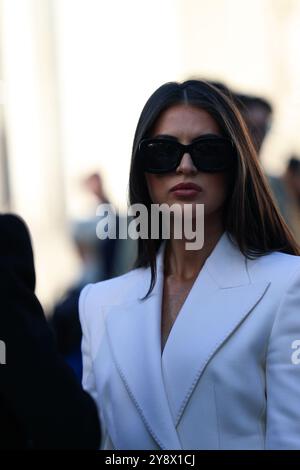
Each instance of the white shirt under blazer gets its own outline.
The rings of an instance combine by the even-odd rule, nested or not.
[[[82,347],[83,359],[83,386],[94,398],[98,406],[103,434],[101,449],[146,449],[151,450],[168,449],[300,449],[300,363],[297,348],[300,344],[300,257],[275,252],[253,260],[247,260],[224,232],[200,272],[182,307],[161,354],[161,312],[163,285],[163,262],[166,243],[163,242],[157,255],[157,282],[148,300],[140,300],[147,292],[150,282],[150,268],[139,268],[119,277],[86,286],[80,296],[80,316],[83,333]]]

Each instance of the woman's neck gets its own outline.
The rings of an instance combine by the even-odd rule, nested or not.
[[[165,257],[165,268],[164,270],[165,276],[171,277],[177,280],[186,281],[195,277],[196,277],[199,272],[216,245],[218,241],[224,232],[224,227],[220,224],[215,224],[212,226],[205,224],[204,233],[204,242],[203,247],[199,250],[186,250],[185,244],[190,240],[182,239],[175,239],[171,238],[167,243]]]

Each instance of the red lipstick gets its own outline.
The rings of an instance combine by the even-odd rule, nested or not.
[[[176,196],[180,196],[187,197],[195,196],[200,192],[202,192],[202,188],[198,185],[194,183],[188,182],[186,183],[180,183],[171,188],[170,191],[174,193]]]

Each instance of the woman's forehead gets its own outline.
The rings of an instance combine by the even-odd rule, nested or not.
[[[158,117],[152,129],[151,136],[160,135],[173,135],[178,138],[190,140],[201,135],[210,133],[217,134],[221,133],[219,126],[213,117],[205,110],[199,107],[185,104],[176,104],[162,111]]]

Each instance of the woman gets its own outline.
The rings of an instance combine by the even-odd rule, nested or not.
[[[300,261],[298,248],[274,203],[244,123],[230,96],[206,82],[192,80],[182,83],[168,83],[160,87],[150,98],[143,109],[134,138],[130,178],[130,203],[159,204],[204,204],[204,246],[198,250],[186,250],[185,239],[156,240],[140,239],[136,268],[123,276],[85,287],[80,297],[80,312],[83,334],[84,387],[96,400],[104,429],[102,449],[300,449],[300,376],[297,343],[300,338]]]

